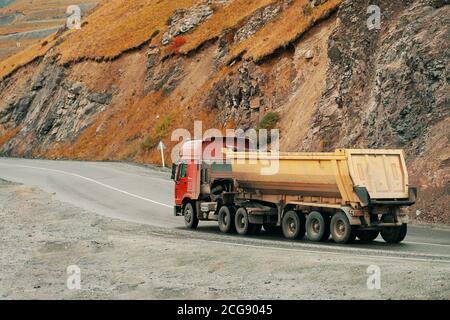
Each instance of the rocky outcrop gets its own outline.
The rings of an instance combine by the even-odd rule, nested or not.
[[[437,8],[430,5],[431,1],[400,2],[382,1],[382,30],[369,30],[365,24],[367,5],[367,1],[345,1],[338,12],[339,24],[330,40],[329,49],[330,67],[327,80],[328,88],[318,106],[318,112],[314,120],[305,148],[317,148],[323,140],[329,150],[337,146],[348,147],[399,147],[407,149],[409,155],[419,155],[424,149],[428,130],[445,115],[445,110],[448,105],[448,86],[449,82],[448,64],[448,39],[450,32],[441,28],[441,24],[448,20],[449,6]]]
[[[161,91],[164,96],[168,96],[176,87],[183,77],[183,58],[179,56],[173,59],[168,59],[164,61],[160,61],[159,52],[151,48],[148,55],[146,82],[145,92],[148,93]]]
[[[52,143],[73,141],[82,131],[92,123],[92,116],[96,113],[104,110],[111,101],[113,96],[111,92],[90,92],[81,82],[71,83],[64,79],[64,69],[54,62],[50,62],[32,78],[30,82],[25,84],[23,95],[15,100],[12,99],[6,102],[6,107],[0,108],[0,123],[5,129],[23,126],[16,136],[2,146],[2,154],[7,156],[18,155],[18,151],[26,143],[23,155],[30,157],[39,149],[46,148]]]
[[[270,21],[276,17],[291,4],[293,0],[286,0],[282,1],[279,1],[258,10],[254,13],[252,15],[244,25],[235,32],[234,37],[234,43],[240,42],[250,37],[257,32]]]
[[[266,76],[254,63],[246,62],[237,68],[237,72],[229,75],[217,83],[209,93],[205,105],[218,113],[219,121],[224,124],[230,122],[235,124],[240,128],[245,130],[248,129],[257,122],[258,116],[260,109],[264,104],[264,97],[260,87],[265,81]]]
[[[208,4],[199,4],[199,5],[186,9],[182,9],[176,10],[172,17],[170,17],[167,23],[168,25],[168,31],[164,35],[162,40],[162,44],[165,45],[169,44],[173,38],[179,35],[187,32],[197,26],[213,14],[213,11]]]

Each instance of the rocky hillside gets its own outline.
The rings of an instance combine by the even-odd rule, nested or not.
[[[10,156],[85,159],[108,159],[147,162],[158,162],[157,142],[162,138],[170,147],[170,134],[174,128],[192,129],[194,120],[202,120],[205,126],[225,129],[229,127],[246,129],[264,125],[269,115],[281,132],[281,146],[284,151],[329,150],[339,147],[401,148],[406,150],[413,183],[420,187],[420,202],[411,212],[417,219],[432,222],[450,223],[449,80],[449,24],[450,8],[448,0],[413,0],[407,1],[369,0],[179,0],[175,1],[143,0],[125,1],[102,1],[83,22],[81,30],[61,30],[38,44],[0,62],[0,154]],[[369,29],[367,7],[374,4],[381,8],[381,29]]]

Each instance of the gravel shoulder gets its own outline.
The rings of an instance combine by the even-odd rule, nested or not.
[[[163,229],[106,218],[55,200],[54,196],[38,189],[0,180],[0,232],[1,236],[0,273],[0,299],[355,299],[450,299],[450,263],[410,261],[364,257],[349,254],[335,255],[283,250],[261,246],[241,246],[215,241],[209,241],[208,236],[203,239],[189,237],[189,232],[178,229]],[[367,290],[367,267],[375,264],[381,268],[381,290]],[[81,290],[71,290],[67,288],[67,267],[77,265],[81,271]]]

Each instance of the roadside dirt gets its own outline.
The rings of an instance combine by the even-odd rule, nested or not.
[[[147,226],[109,219],[54,200],[53,196],[33,188],[0,180],[0,232],[1,236],[0,273],[0,299],[355,299],[449,299],[450,285],[448,278],[450,267],[448,263],[417,262],[353,256],[348,254],[342,256],[281,250],[270,248],[220,244],[220,237],[210,235],[212,241],[191,238],[188,231],[179,229],[163,230]],[[381,290],[368,290],[366,285],[368,276],[366,272],[369,265],[378,265],[381,269]],[[81,290],[69,290],[66,285],[67,277],[67,266],[77,265],[81,271]]]

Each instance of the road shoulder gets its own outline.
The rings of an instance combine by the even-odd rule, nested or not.
[[[2,245],[0,280],[0,299],[92,299],[104,298],[123,299],[293,299],[350,299],[354,298],[373,299],[449,299],[450,285],[447,280],[450,270],[449,264],[426,262],[402,262],[369,257],[351,258],[347,255],[333,255],[281,250],[259,246],[247,246],[223,244],[218,241],[208,241],[208,232],[205,238],[188,238],[186,232],[175,229],[164,234],[161,229],[107,218],[94,214],[55,200],[54,196],[35,188],[0,180],[0,222]],[[367,268],[373,264],[381,268],[381,290],[368,290],[367,285]],[[79,267],[81,290],[70,290],[67,286],[67,269],[70,265]]]

